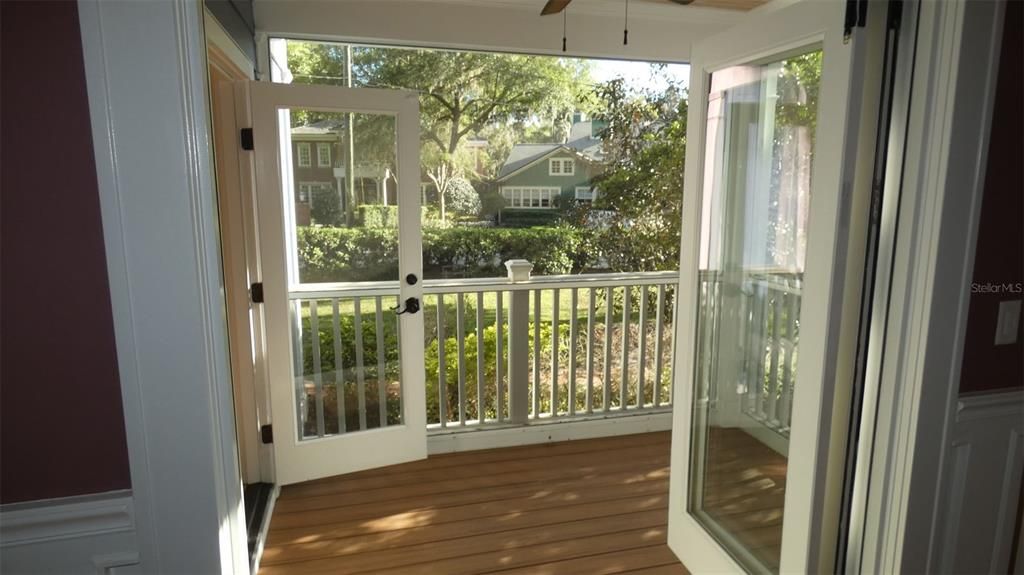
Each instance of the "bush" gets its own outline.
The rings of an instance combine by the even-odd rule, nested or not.
[[[397,278],[398,247],[395,229],[376,228],[301,227],[297,231],[297,240],[300,278],[304,282],[373,281],[393,280]]]
[[[453,227],[449,228],[424,228],[423,233],[423,263],[426,277],[436,277],[453,272],[466,277],[500,277],[506,275],[505,261],[511,259],[527,259],[534,264],[534,273],[538,275],[566,274],[579,272],[591,265],[588,231],[566,227],[544,228],[515,228]],[[393,280],[398,277],[398,246],[394,228],[302,228],[298,230],[299,274],[303,282],[374,281]]]
[[[398,225],[398,206],[369,205],[360,205],[358,208],[358,224],[363,227],[368,228],[396,228]]]
[[[452,178],[446,186],[445,196],[447,209],[454,213],[466,216],[476,216],[480,214],[481,210],[481,201],[480,196],[469,181],[464,178]]]
[[[544,226],[553,226],[562,221],[562,214],[557,210],[517,209],[506,208],[501,210],[500,215],[500,225],[504,227],[517,228]]]
[[[340,196],[332,185],[331,187],[325,187],[315,188],[311,195],[311,204],[310,213],[313,223],[326,226],[335,226],[341,224],[343,216],[340,205]]]

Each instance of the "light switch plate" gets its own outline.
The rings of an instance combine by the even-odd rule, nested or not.
[[[1022,300],[1009,300],[1000,302],[997,323],[995,339],[995,345],[1003,345],[1016,343],[1022,306]]]

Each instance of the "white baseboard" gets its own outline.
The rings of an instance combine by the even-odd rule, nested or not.
[[[1013,391],[960,397],[950,443],[947,448],[939,507],[944,511],[938,518],[933,545],[933,565],[941,573],[1006,573],[1009,567],[1018,508],[1024,458],[1024,391]]]
[[[0,509],[0,569],[5,573],[115,573],[118,569],[140,563],[136,542],[133,499],[130,491],[117,491],[109,493],[3,505]]]
[[[524,426],[497,428],[463,429],[449,431],[431,431],[428,437],[428,454],[435,454],[564,441],[671,430],[672,411],[655,413],[618,416],[580,420],[571,420],[535,423]]]

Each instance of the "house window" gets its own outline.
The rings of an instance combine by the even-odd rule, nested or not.
[[[597,191],[596,189],[591,187],[585,186],[577,186],[575,189],[575,199],[577,200],[590,202],[596,199]]]
[[[559,158],[555,159],[549,159],[549,175],[571,176],[574,175],[575,169],[575,163],[574,159]]]
[[[501,187],[501,193],[507,202],[509,207],[516,208],[543,209],[551,209],[555,207],[555,199],[560,194],[561,189],[557,187]]]
[[[317,143],[317,163],[318,167],[331,167],[331,146],[327,143]]]
[[[331,190],[333,187],[331,183],[321,182],[300,182],[297,187],[296,197],[296,201],[300,203],[310,203],[314,193],[323,190]]]
[[[300,167],[311,167],[311,151],[309,143],[297,143],[297,165]]]

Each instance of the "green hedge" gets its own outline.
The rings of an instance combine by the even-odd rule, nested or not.
[[[497,277],[506,275],[504,261],[511,259],[526,259],[534,263],[534,274],[542,275],[577,273],[592,263],[587,260],[592,251],[588,247],[589,237],[586,231],[568,227],[534,228],[451,227],[447,228],[424,228],[423,233],[423,261],[425,278],[452,275],[467,277]],[[392,280],[398,277],[396,235],[393,228],[361,228],[299,227],[298,244],[300,276],[304,282],[357,281],[373,281]]]
[[[519,209],[505,208],[500,211],[500,224],[505,227],[517,228],[543,226],[553,226],[562,220],[562,213],[558,210]]]

